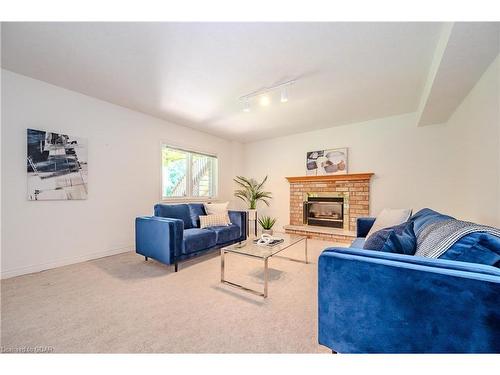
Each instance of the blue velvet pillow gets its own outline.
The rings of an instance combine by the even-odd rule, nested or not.
[[[367,237],[363,246],[363,249],[376,250],[381,250],[393,230],[393,227],[388,227],[390,228],[385,228],[378,231],[377,231],[368,237]]]
[[[410,255],[414,255],[416,251],[416,238],[413,229],[414,221],[407,221],[407,222],[391,227],[380,230],[368,237],[363,247],[365,249]]]
[[[200,228],[200,221],[199,216],[202,215],[206,215],[206,212],[203,204],[197,203],[190,203],[188,205],[190,213],[191,221],[192,228]]]
[[[438,258],[489,265],[500,268],[500,238],[484,232],[476,232],[465,236],[459,240],[442,255]]]
[[[404,224],[407,224],[402,228],[402,232],[398,229],[391,232],[383,247],[380,251],[387,252],[396,253],[408,255],[414,255],[416,251],[417,245],[416,237],[413,230],[414,222],[411,221]]]

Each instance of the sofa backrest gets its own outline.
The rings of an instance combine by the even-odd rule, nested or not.
[[[187,204],[156,204],[154,207],[154,215],[156,216],[183,220],[184,224],[184,229],[193,228],[192,221],[189,208]]]

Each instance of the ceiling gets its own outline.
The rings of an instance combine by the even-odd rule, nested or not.
[[[431,70],[422,97],[419,116],[418,125],[429,125],[443,123],[447,121],[474,86],[484,72],[499,53],[500,43],[500,23],[490,22],[463,22],[446,24],[436,50]]]
[[[2,23],[2,67],[15,72],[202,131],[229,139],[245,142],[417,111],[443,25],[439,23]],[[271,97],[272,104],[264,108],[254,102],[250,113],[243,112],[239,97],[248,93],[295,77],[298,81],[291,87],[289,103],[279,103],[279,93]]]

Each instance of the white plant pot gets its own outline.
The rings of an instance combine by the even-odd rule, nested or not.
[[[262,232],[264,234],[268,234],[272,236],[273,234],[273,230],[271,229],[263,229]]]
[[[255,209],[248,209],[247,211],[248,215],[248,219],[253,221],[257,220],[257,210]]]

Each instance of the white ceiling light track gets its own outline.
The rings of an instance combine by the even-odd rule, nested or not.
[[[271,103],[271,99],[269,94],[275,91],[280,90],[280,102],[284,103],[288,102],[289,98],[289,87],[297,81],[295,79],[293,80],[285,81],[272,86],[261,89],[247,94],[240,97],[239,100],[244,104],[243,111],[246,112],[250,112],[251,109],[250,104],[251,100],[258,97],[259,104],[262,106],[267,106]]]

